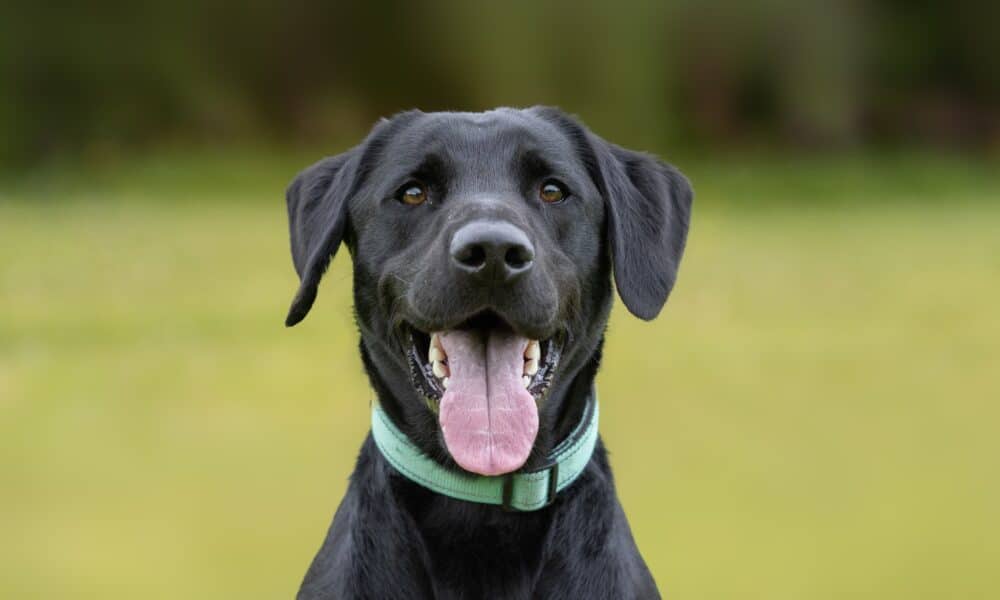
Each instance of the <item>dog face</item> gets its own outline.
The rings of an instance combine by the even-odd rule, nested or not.
[[[404,113],[379,123],[361,145],[311,166],[296,177],[287,193],[293,261],[302,281],[285,323],[292,326],[306,316],[315,298],[319,281],[342,240],[353,256],[355,307],[365,365],[386,411],[424,451],[471,472],[492,476],[519,469],[551,441],[553,426],[566,409],[562,401],[575,378],[589,362],[594,370],[611,303],[611,273],[627,309],[643,319],[653,319],[661,309],[673,285],[685,243],[692,198],[691,188],[681,173],[654,158],[608,144],[556,109],[536,108],[525,110],[501,109],[484,113]]]

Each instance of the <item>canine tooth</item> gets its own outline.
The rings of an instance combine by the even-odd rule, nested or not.
[[[444,377],[441,382],[444,389],[448,388],[450,382],[450,378],[448,377]]]
[[[442,362],[438,361],[434,361],[432,364],[432,369],[435,376],[439,378],[442,378],[450,374],[447,368]]]
[[[528,375],[534,375],[538,372],[539,366],[537,359],[531,359],[524,362],[524,373]]]
[[[429,350],[428,356],[431,362],[442,362],[446,357],[442,349],[438,346],[432,344]]]
[[[531,340],[528,344],[525,351],[524,356],[528,359],[532,359],[536,360],[540,358],[540,346],[538,340]]]
[[[522,378],[522,382],[525,388],[529,387],[531,381],[531,377],[527,376],[523,376]]]

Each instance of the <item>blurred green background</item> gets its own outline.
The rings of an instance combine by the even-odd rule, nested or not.
[[[559,104],[614,142],[659,153],[686,172],[697,190],[695,217],[680,281],[662,317],[648,325],[615,308],[601,375],[602,429],[637,542],[666,596],[676,598],[997,598],[1000,592],[1000,201],[1000,42],[997,3],[963,1],[583,3],[377,2],[304,4],[99,1],[57,9],[45,3],[7,2],[0,9],[0,598],[281,598],[293,595],[341,497],[367,423],[370,395],[357,353],[347,255],[336,258],[313,315],[293,331],[280,325],[297,283],[288,254],[283,188],[300,167],[353,145],[377,117],[407,108],[475,110],[499,105]]]

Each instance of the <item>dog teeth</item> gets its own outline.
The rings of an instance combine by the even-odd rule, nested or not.
[[[430,344],[428,350],[428,356],[434,376],[440,379],[446,379],[450,374],[449,370],[446,364],[447,356],[441,344],[440,338],[438,333],[432,333],[430,340]]]
[[[438,333],[433,333],[430,338],[430,342],[428,350],[428,356],[431,361],[443,361],[447,358],[440,340],[440,337]]]
[[[431,362],[441,362],[445,360],[446,356],[441,348],[432,345],[429,350],[428,357]]]
[[[450,382],[450,378],[448,377],[444,377],[441,382],[442,385],[444,389],[448,388]]]
[[[432,369],[435,376],[439,378],[444,378],[450,374],[448,369],[446,365],[439,361],[433,361],[432,364]]]
[[[525,388],[529,388],[531,381],[531,377],[527,376],[523,376],[522,378],[522,382]]]
[[[524,354],[524,358],[537,361],[541,357],[540,348],[540,343],[536,340],[531,340],[528,344],[525,350]]]
[[[538,371],[539,367],[538,360],[536,359],[531,359],[524,362],[524,374],[531,376],[535,375]]]

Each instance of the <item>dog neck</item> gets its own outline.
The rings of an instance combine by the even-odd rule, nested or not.
[[[429,556],[452,556],[456,562],[437,566],[444,570],[454,570],[453,577],[458,579],[470,569],[485,588],[505,585],[535,572],[542,560],[542,554],[552,526],[554,513],[549,509],[527,512],[508,512],[491,505],[457,500],[435,492],[405,477],[377,478],[378,484],[406,512],[419,532]],[[560,440],[565,439],[582,418],[592,391],[601,354],[602,338],[594,351],[572,375],[552,388],[540,414],[542,426],[527,468],[533,468],[530,461],[540,462]],[[394,420],[395,424],[428,455],[449,468],[459,469],[437,441],[436,416],[411,399],[423,412],[405,410],[384,379],[373,367],[371,357],[363,350],[363,358],[383,409],[394,419],[408,418],[413,420]],[[479,571],[479,561],[467,561],[458,557],[492,556],[491,568]],[[603,447],[599,441],[591,461],[597,460],[603,471],[607,469]],[[375,448],[373,440],[369,440],[372,451],[387,472],[394,470]],[[413,412],[423,419],[414,419]]]

